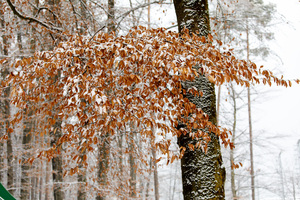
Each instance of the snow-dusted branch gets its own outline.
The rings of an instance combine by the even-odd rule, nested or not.
[[[30,2],[28,3],[38,11],[36,13],[34,17],[35,18],[39,17],[38,16],[41,12],[41,11],[45,10],[52,14],[54,18],[54,19],[58,19],[58,16],[50,9],[46,7],[40,7],[36,6]]]
[[[6,0],[6,1],[11,9],[15,15],[19,17],[20,19],[29,21],[30,22],[34,22],[48,29],[49,30],[60,32],[62,32],[62,29],[59,28],[48,24],[33,17],[27,16],[26,16],[16,9],[16,8],[11,1],[12,0]]]

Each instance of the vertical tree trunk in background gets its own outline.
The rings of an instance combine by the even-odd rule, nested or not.
[[[29,158],[30,154],[28,151],[30,150],[31,146],[30,147],[31,137],[31,132],[33,127],[32,122],[32,111],[30,108],[26,108],[25,110],[24,108],[24,126],[22,143],[23,149],[23,157],[21,169],[21,200],[25,200],[29,199],[30,193],[30,189],[32,186],[30,182],[29,172],[30,168],[30,164],[29,163],[25,163],[28,158]]]
[[[78,174],[78,182],[79,186],[77,196],[77,200],[86,200],[86,194],[85,187],[87,179],[86,178],[86,169],[83,164],[82,162],[80,163],[79,164],[79,168],[80,172]],[[82,21],[80,27],[80,34],[85,34],[85,33],[87,29],[88,28],[84,22],[87,20],[87,14],[86,5],[87,1],[85,0],[80,0],[80,9],[81,19]],[[81,160],[83,160],[83,158],[86,154],[86,150],[85,150],[81,153],[80,154]],[[83,101],[87,106],[88,104],[88,102],[84,99],[80,100]]]
[[[86,180],[86,170],[81,162],[79,165],[80,172],[78,174],[78,179],[79,187],[78,189],[77,200],[85,200],[86,198],[85,186]],[[81,159],[84,157],[82,156],[86,154],[86,151],[84,151],[81,156]]]
[[[51,194],[51,188],[50,190],[51,175],[52,173],[51,168],[51,164],[53,163],[48,162],[44,163],[46,164],[46,168],[45,173],[46,173],[45,178],[45,184],[46,188],[45,189],[45,200],[48,200],[52,198],[50,198]]]
[[[61,146],[56,144],[58,140],[62,135],[61,127],[62,123],[62,122],[57,115],[58,110],[56,110],[57,105],[53,105],[52,116],[51,116],[55,122],[53,126],[53,130],[51,132],[50,130],[50,135],[51,139],[50,144],[52,146],[56,145],[57,151],[56,149],[56,153],[52,159],[52,168],[53,192],[54,200],[65,200],[64,193],[62,190],[63,182],[63,163],[62,152],[58,153],[59,149],[60,150]],[[51,9],[57,11],[60,9],[60,0],[48,0],[48,3]],[[53,82],[59,81],[61,75],[59,71],[58,74],[53,78]],[[50,18],[53,24],[57,24],[56,18],[55,18],[51,15],[50,14]],[[54,48],[54,46],[53,45],[49,43],[46,50],[50,50]],[[51,101],[54,97],[55,99],[55,94],[50,94],[53,95]]]
[[[87,28],[88,28],[86,24],[88,22],[84,21],[87,20],[87,16],[86,5],[87,7],[86,2],[87,4],[86,0],[82,0],[80,1],[81,7],[80,5],[80,10],[82,21],[80,27],[80,34],[84,34],[86,32]]]
[[[249,126],[249,134],[250,152],[250,165],[251,171],[250,169],[251,181],[251,186],[252,196],[252,200],[255,200],[255,181],[254,170],[253,147],[253,136],[252,127],[251,110],[251,100],[250,85],[247,89],[248,103],[248,108]]]
[[[101,136],[101,142],[98,143],[99,152],[98,159],[99,164],[98,167],[98,181],[100,184],[100,186],[105,186],[107,180],[107,176],[106,173],[108,168],[109,160],[109,144],[107,144],[107,139],[108,135],[106,134],[103,136]],[[105,200],[105,197],[98,194],[96,200]]]
[[[134,134],[136,134],[132,132],[129,147],[130,154],[129,155],[130,172],[130,197],[136,198],[136,167],[134,155]]]
[[[108,133],[102,133],[100,140],[101,142],[98,143],[98,147],[99,151],[98,158],[99,165],[98,166],[98,180],[100,184],[100,185],[105,186],[107,179],[107,175],[106,173],[108,168],[109,162],[109,157],[110,151],[108,142]],[[114,0],[108,0],[108,4],[107,23],[107,29],[108,33],[117,31],[116,30],[115,23],[115,6],[114,8],[115,3]],[[96,200],[105,200],[105,197],[98,194]]]
[[[57,112],[60,112],[55,108],[59,106],[57,105],[53,105],[52,115],[52,119],[55,120],[52,131],[50,131],[51,142],[50,143],[52,147],[56,145],[56,153],[55,153],[53,158],[52,159],[52,167],[53,173],[52,171],[53,186],[53,190],[54,200],[64,200],[64,192],[62,191],[63,185],[63,163],[62,152],[58,153],[61,149],[61,145],[57,145],[57,142],[62,135],[62,132],[61,127],[62,123],[61,119],[57,116]],[[58,73],[54,78],[54,82],[58,81],[61,75],[59,71]],[[53,99],[55,94],[51,94],[53,95],[52,99]]]
[[[281,192],[282,200],[285,200],[285,196],[284,183],[284,179],[283,172],[281,155],[282,151],[279,153],[279,170],[280,176],[281,182],[280,180],[281,184],[280,182],[281,186],[281,190],[282,190]]]
[[[43,165],[44,167],[43,163],[45,162],[40,162],[38,165],[38,173],[39,171],[38,180],[37,188],[38,194],[38,199],[41,200],[42,200],[42,195],[46,194],[44,192],[44,190],[45,186],[43,180],[44,179],[43,172]],[[43,137],[40,138],[43,139]],[[42,142],[41,140],[40,142]]]
[[[22,36],[21,31],[18,31],[17,36],[17,40],[19,52],[20,55],[23,56],[23,49],[22,40]]]
[[[159,200],[159,188],[158,173],[157,165],[156,160],[156,149],[154,146],[152,149],[152,154],[153,158],[152,161],[154,165],[154,188],[155,196],[155,200]]]
[[[159,200],[159,187],[158,176],[158,172],[156,158],[156,154],[155,139],[155,135],[157,131],[156,128],[152,128],[152,132],[153,134],[151,138],[151,142],[152,148],[151,146],[152,154],[152,158],[151,162],[153,162],[154,169],[153,173],[154,171],[154,186],[155,200]],[[152,118],[155,119],[156,119],[154,113],[152,113]]]
[[[7,189],[13,196],[15,191],[14,186],[14,169],[13,156],[12,137],[12,130],[10,126],[10,120],[9,122],[10,112],[10,102],[9,98],[10,94],[10,87],[6,87],[4,90],[3,95],[4,93],[4,104],[3,102],[4,110],[4,126],[5,132],[8,136],[7,143],[7,150],[6,148],[7,154],[7,163],[8,167],[7,172]],[[3,79],[3,81],[8,74],[9,74],[9,70],[8,67],[10,66],[5,66],[2,73]]]
[[[30,45],[30,51],[29,51],[32,56],[35,53],[36,49],[36,39],[35,34],[36,30],[32,25],[31,30]],[[34,0],[35,5],[38,9],[39,5],[39,0]],[[37,15],[36,14],[38,10],[35,7],[33,10],[33,15]]]
[[[150,29],[150,18],[151,20],[150,15],[150,0],[148,0],[148,5],[149,3],[148,8],[148,29]]]
[[[208,150],[206,155],[200,148],[193,151],[189,150],[188,144],[195,142],[188,135],[178,138],[178,142],[179,146],[186,147],[186,151],[181,160],[183,191],[184,200],[205,200],[203,199],[216,200],[225,199],[224,189],[225,175],[225,170],[222,166],[222,160],[219,139],[215,134],[210,134],[211,140],[208,145]],[[174,0],[174,4],[180,33],[185,26],[192,33],[200,32],[200,36],[207,36],[210,31],[208,1],[206,0]],[[199,108],[208,114],[212,123],[216,124],[216,99],[214,85],[205,76],[201,75],[192,82],[187,81],[182,83],[183,88],[188,89],[186,88],[196,87],[199,91],[203,91],[203,95],[201,98],[188,94],[186,97]]]
[[[232,83],[230,84],[231,92],[231,97],[233,101],[233,116],[234,118],[232,130],[232,143],[235,145],[236,126],[237,116],[237,109],[236,98],[235,91],[233,87]],[[233,165],[234,163],[234,149],[230,149],[230,157],[231,175],[231,186],[232,196],[234,200],[237,199],[236,193],[235,178],[235,169]]]
[[[29,101],[28,104],[26,108],[24,109],[23,114],[23,126],[24,124],[23,133],[22,143],[23,151],[22,157],[21,174],[21,194],[20,198],[21,200],[25,200],[29,199],[30,195],[30,188],[33,189],[33,188],[30,177],[29,176],[31,167],[30,163],[26,163],[27,159],[31,156],[29,151],[31,148],[31,143],[30,145],[32,133],[31,131],[33,130],[32,117],[33,113]],[[21,31],[19,31],[17,37],[19,51],[21,55],[23,54],[23,50],[22,39]]]
[[[115,20],[115,1],[113,0],[108,0],[108,12],[107,16],[108,24],[107,22],[108,32],[114,32],[116,31]]]
[[[252,200],[255,200],[255,181],[254,170],[253,151],[253,135],[252,128],[251,109],[251,98],[250,85],[247,89],[248,103],[248,111],[249,129],[249,134],[250,152],[250,164],[251,186],[252,196]],[[246,31],[247,49],[247,62],[251,61],[250,60],[249,58],[250,54],[249,37],[249,32],[248,19],[246,19]]]
[[[118,134],[117,138],[117,142],[119,149],[119,165],[120,175],[122,178],[123,174],[123,135],[121,131],[118,131],[117,134]],[[119,186],[120,190],[123,191],[124,191],[124,185],[122,181],[120,181]],[[123,198],[120,198],[120,200],[123,200]]]
[[[53,177],[52,175],[54,187],[53,190],[54,200],[64,200],[64,194],[62,190],[63,182],[63,166],[62,168],[63,161],[61,153],[57,153],[52,159],[52,163]],[[57,119],[54,120],[56,120],[53,130],[50,134],[52,138],[51,142],[51,146],[55,145],[58,140],[61,136],[62,135],[61,130],[61,120]],[[59,148],[61,147],[56,147]]]
[[[8,44],[7,37],[5,34],[5,27],[4,14],[4,10],[0,10],[0,20],[2,39],[2,44],[0,44],[0,54],[5,56],[3,57],[6,57],[8,54]],[[5,155],[4,154],[5,152],[3,143],[0,143],[0,182],[2,183],[4,182],[3,177],[4,165],[5,167],[4,159]],[[0,137],[1,137],[5,134],[4,121],[4,112],[5,110],[4,105],[4,101],[1,101],[1,122],[0,126],[1,128],[0,133]],[[1,72],[3,72],[5,64],[2,64],[1,67]],[[5,8],[1,0],[0,3],[0,7],[3,8]],[[4,77],[3,74],[1,78]],[[3,95],[2,97],[4,97]]]
[[[10,114],[10,102],[9,98],[10,94],[10,88],[8,85],[3,91],[3,101],[2,105],[3,113],[3,123],[4,121],[3,128],[3,133],[7,134],[8,137],[7,142],[7,147],[6,151],[7,155],[7,163],[8,167],[7,172],[7,188],[9,192],[13,195],[15,190],[12,188],[14,188],[13,183],[14,185],[14,177],[13,166],[14,168],[13,159],[13,158],[12,135],[11,137],[12,132],[10,128],[10,124],[9,120]],[[9,36],[4,33],[2,36],[3,46],[3,54],[6,58],[8,55],[8,49],[9,45],[8,41],[8,37]],[[4,80],[9,73],[9,67],[7,64],[3,64],[1,69],[2,73],[2,80]],[[2,27],[4,31],[5,30],[5,26],[4,15],[2,20],[1,18],[1,29]]]
[[[32,176],[31,179],[31,196],[30,194],[31,198],[32,199],[36,199],[36,189],[37,183],[36,179],[37,180],[35,176]],[[32,166],[32,171],[35,172],[36,172],[36,166]]]
[[[159,187],[158,174],[156,158],[156,154],[155,139],[155,135],[156,131],[154,130],[152,130],[153,135],[151,139],[151,144],[153,145],[151,151],[152,155],[152,159],[149,161],[153,163],[154,171],[154,188],[155,200],[159,200]],[[150,0],[148,0],[148,29],[150,29],[151,25],[151,13],[150,15],[151,9],[150,4]],[[154,119],[154,115],[153,113],[153,117]]]
[[[129,196],[133,198],[136,198],[136,173],[137,167],[135,162],[136,162],[135,156],[133,155],[137,155],[133,152],[135,152],[135,138],[137,135],[136,125],[134,123],[130,123],[130,127],[129,149],[129,156],[130,174],[130,192]]]

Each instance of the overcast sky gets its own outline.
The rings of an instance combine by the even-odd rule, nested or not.
[[[292,88],[273,87],[271,88],[272,92],[267,100],[258,107],[261,112],[257,114],[260,117],[258,125],[263,127],[270,134],[284,134],[290,136],[278,141],[278,146],[284,150],[283,157],[291,157],[286,154],[295,153],[296,145],[297,142],[300,137],[300,87],[299,85],[294,84]],[[275,40],[273,41],[271,46],[276,53],[282,60],[283,64],[279,67],[285,78],[296,79],[300,79],[300,2],[297,0],[269,0],[269,2],[276,3],[278,13],[284,15],[286,22],[276,26],[275,31]],[[267,62],[272,66],[272,59]]]

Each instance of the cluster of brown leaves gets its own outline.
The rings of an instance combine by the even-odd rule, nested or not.
[[[186,91],[181,87],[181,81],[192,80],[200,74],[204,74],[212,83],[219,84],[234,81],[238,84],[248,86],[252,83],[270,84],[274,81],[277,85],[290,86],[291,82],[276,77],[269,71],[263,69],[262,67],[258,69],[255,64],[236,59],[230,52],[222,53],[212,45],[212,38],[206,39],[190,33],[186,30],[183,35],[160,28],[148,30],[142,27],[137,27],[124,36],[117,36],[101,32],[93,39],[86,37],[72,37],[66,42],[60,43],[53,51],[43,52],[38,52],[32,57],[17,61],[13,66],[15,71],[8,77],[7,82],[12,87],[11,102],[21,109],[11,122],[16,125],[22,121],[22,108],[30,107],[39,120],[40,134],[46,134],[50,129],[54,135],[57,131],[52,129],[58,120],[62,121],[62,135],[55,145],[59,146],[64,143],[70,143],[79,150],[93,151],[93,145],[98,143],[101,135],[105,134],[114,135],[117,131],[125,130],[129,123],[139,128],[141,136],[151,138],[155,133],[162,136],[155,144],[162,152],[168,154],[168,158],[172,161],[181,155],[170,155],[169,147],[171,142],[165,135],[169,134],[179,136],[183,132],[176,129],[178,121],[186,123],[186,132],[192,137],[201,140],[191,149],[203,147],[210,139],[207,133],[212,132],[219,136],[225,146],[229,145],[233,147],[228,138],[228,131],[215,126],[208,120],[208,116],[200,109],[186,99],[183,94],[189,92],[200,97],[203,93],[192,87]],[[50,159],[56,151],[52,149],[41,153]],[[196,65],[201,66],[198,72],[192,67]]]

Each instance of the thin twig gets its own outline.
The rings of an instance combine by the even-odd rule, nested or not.
[[[103,26],[94,33],[94,34],[89,41],[89,44],[91,42],[97,33],[103,30],[106,26],[105,24],[104,26]]]

